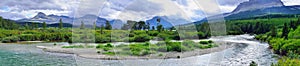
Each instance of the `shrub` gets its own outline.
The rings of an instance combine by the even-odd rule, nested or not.
[[[3,44],[4,43],[7,43],[16,42],[20,40],[20,38],[16,36],[10,36],[12,37],[7,37],[2,39]]]
[[[148,31],[148,35],[152,36],[156,36],[160,33],[157,31]]]
[[[167,52],[167,47],[165,46],[161,46],[156,50],[162,52]]]
[[[213,41],[211,40],[207,41],[210,43],[213,43]]]
[[[105,46],[101,44],[98,44],[96,47],[97,49],[102,48]]]
[[[103,49],[104,51],[108,51],[112,49],[108,47],[104,47]]]
[[[208,38],[204,35],[206,34],[202,32],[198,32],[198,34],[197,34],[200,40],[201,39]]]
[[[110,37],[106,37],[102,35],[96,35],[95,40],[96,43],[104,43],[111,42]]]
[[[183,39],[195,39],[199,38],[198,35],[198,33],[196,32],[183,32],[182,34],[181,32],[180,38]]]
[[[103,47],[107,47],[112,48],[113,46],[113,45],[109,43],[110,44],[107,44]]]
[[[182,45],[188,47],[186,48],[195,49],[193,48],[197,45],[199,45],[193,41],[187,40],[186,40],[182,42]]]
[[[117,53],[113,52],[105,52],[102,54],[109,55],[115,55]]]
[[[64,46],[61,48],[84,48],[84,46],[82,45],[74,45],[70,46]]]
[[[157,56],[163,56],[163,54],[161,53]]]
[[[141,56],[147,55],[152,53],[148,50],[144,50],[141,55],[143,55]]]
[[[253,61],[252,61],[249,66],[259,66]]]
[[[151,37],[147,34],[142,34],[134,36],[133,40],[132,38],[131,41],[138,42],[143,42],[151,40]]]
[[[207,41],[201,41],[198,43],[203,44],[209,44],[211,42]]]
[[[284,57],[280,59],[277,64],[276,64],[272,66],[299,66],[300,64],[300,60],[299,59],[295,59]]]
[[[179,42],[166,42],[167,47],[167,51],[174,51],[181,52],[181,43]]]

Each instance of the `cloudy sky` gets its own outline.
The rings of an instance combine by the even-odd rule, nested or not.
[[[52,14],[57,15],[61,15],[73,17],[81,17],[88,14],[96,15],[107,19],[111,19],[132,20],[144,20],[149,19],[155,16],[167,16],[173,19],[178,19],[185,18],[183,19],[194,21],[199,20],[207,16],[228,12],[230,12],[235,9],[238,4],[249,0],[4,0],[0,2],[0,16],[6,18],[15,20],[25,18],[30,18],[34,16],[39,12],[42,12],[48,15]],[[285,5],[300,5],[300,0],[282,0]]]

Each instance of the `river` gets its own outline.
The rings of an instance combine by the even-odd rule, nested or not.
[[[209,40],[217,41],[236,42],[238,43],[232,48],[231,48],[218,52],[202,55],[190,57],[177,59],[159,59],[137,60],[106,60],[92,59],[82,58],[77,56],[73,54],[69,54],[53,53],[45,52],[41,49],[35,47],[38,46],[42,45],[45,46],[54,44],[52,43],[28,44],[0,44],[0,66],[248,66],[251,61],[255,61],[257,63],[261,66],[270,66],[270,64],[276,62],[277,58],[273,58],[273,54],[269,48],[268,50],[268,44],[266,43],[253,40],[253,36],[247,35],[237,35],[233,36],[219,36],[210,38]],[[57,43],[60,44],[68,44],[66,43]]]

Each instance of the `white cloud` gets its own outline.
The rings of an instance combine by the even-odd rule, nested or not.
[[[25,18],[30,18],[32,17],[39,12],[43,12],[47,14],[63,15],[67,16],[71,16],[73,15],[72,13],[75,8],[76,4],[78,4],[79,3],[75,0],[5,0],[0,2],[0,14],[1,12],[0,16],[2,16],[2,17],[15,20]],[[7,14],[2,14],[5,13]]]
[[[144,20],[149,19],[155,16],[177,16],[192,21],[199,20],[204,17],[223,13],[230,12],[235,9],[238,4],[242,2],[249,1],[247,0],[43,0],[39,1],[33,0],[20,1],[12,0],[5,0],[1,2],[0,11],[0,15],[6,18],[14,19],[27,18],[33,17],[37,12],[43,12],[49,15],[50,14],[80,17],[89,14],[97,15],[109,19],[134,20]],[[285,5],[300,5],[300,0],[282,0]]]
[[[101,11],[100,16],[103,17],[111,19],[115,19],[128,20],[142,20],[146,18],[144,17],[148,17],[150,16],[158,13],[162,11],[161,5],[156,3],[151,2],[146,0],[125,0],[121,2],[118,2],[110,1],[106,4],[105,4]],[[124,4],[125,2],[127,4]],[[120,7],[115,7],[118,6]],[[122,2],[123,4],[121,4]],[[121,5],[123,6],[120,6]]]
[[[180,7],[178,8],[181,8],[181,11],[185,12],[184,13],[185,16],[186,14],[187,20],[189,20],[194,21],[202,19],[202,18],[206,16],[203,16],[206,14],[203,13],[203,9],[202,11],[201,8],[197,6],[197,5],[193,0],[181,1],[183,0],[179,0],[175,1],[176,5]]]
[[[283,1],[286,6],[295,5],[300,5],[300,0],[282,0],[282,3]]]
[[[226,6],[219,6],[222,13],[226,13],[231,12],[237,7],[235,6],[230,6],[224,5]]]
[[[214,0],[195,0],[195,4],[196,2],[197,6],[201,8],[202,11],[203,9],[203,11],[207,16],[211,16],[215,15],[222,14],[222,10],[221,12],[218,2]]]

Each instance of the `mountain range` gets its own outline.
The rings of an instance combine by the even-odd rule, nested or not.
[[[236,9],[235,8],[232,12],[220,14],[218,15],[207,17],[199,21],[194,22],[193,24],[199,24],[203,22],[212,21],[220,19],[228,20],[245,19],[249,18],[258,17],[269,15],[273,15],[272,14],[276,15],[280,14],[281,15],[289,15],[300,14],[300,7],[299,5],[289,6],[285,6],[281,0],[250,0],[239,4]],[[190,24],[192,24],[191,22]]]
[[[219,15],[211,16],[205,18],[199,21],[191,22],[182,18],[176,18],[176,19],[168,17],[169,16],[156,16],[151,19],[146,20],[146,22],[150,24],[150,26],[156,26],[158,25],[157,20],[158,19],[160,18],[161,20],[160,24],[164,25],[165,28],[168,28],[176,25],[189,24],[199,24],[203,22],[206,22],[210,20],[214,20],[223,19],[228,20],[243,19],[247,18],[263,16],[271,14],[300,14],[300,6],[285,6],[281,0],[250,0],[239,4],[232,12],[220,14]],[[40,11],[37,15],[32,18],[26,19],[17,20],[17,22],[37,22],[42,23],[40,22],[45,22],[48,24],[53,24],[58,23],[58,22],[61,18],[63,22],[75,25],[80,25],[82,21],[83,22],[88,25],[90,25],[94,24],[95,21],[97,25],[98,26],[104,25],[106,21],[109,21],[113,26],[113,28],[121,28],[122,25],[127,22],[125,22],[117,19],[112,20],[108,20],[104,18],[99,17],[95,15],[86,15],[81,17],[75,18],[70,17],[66,16],[48,15],[45,14],[41,12]]]
[[[59,23],[60,18],[64,24],[65,23],[71,24],[76,26],[81,24],[81,22],[84,22],[85,25],[89,25],[92,26],[96,21],[96,25],[99,26],[105,25],[106,21],[109,21],[111,25],[112,23],[113,28],[121,28],[122,25],[126,23],[118,19],[108,20],[104,18],[99,17],[95,15],[90,15],[90,14],[77,18],[73,18],[66,16],[49,15],[47,15],[41,12],[40,11],[37,15],[32,18],[26,19],[21,19],[16,21],[20,23],[29,22],[34,22],[41,23],[46,22],[48,24],[54,24]],[[156,16],[151,19],[145,21],[150,24],[150,26],[158,26],[157,19],[161,19],[161,21],[162,22],[158,23],[164,25],[165,28],[167,28],[184,23],[186,23],[189,21],[182,19],[178,18],[176,19],[170,18],[166,16]]]

